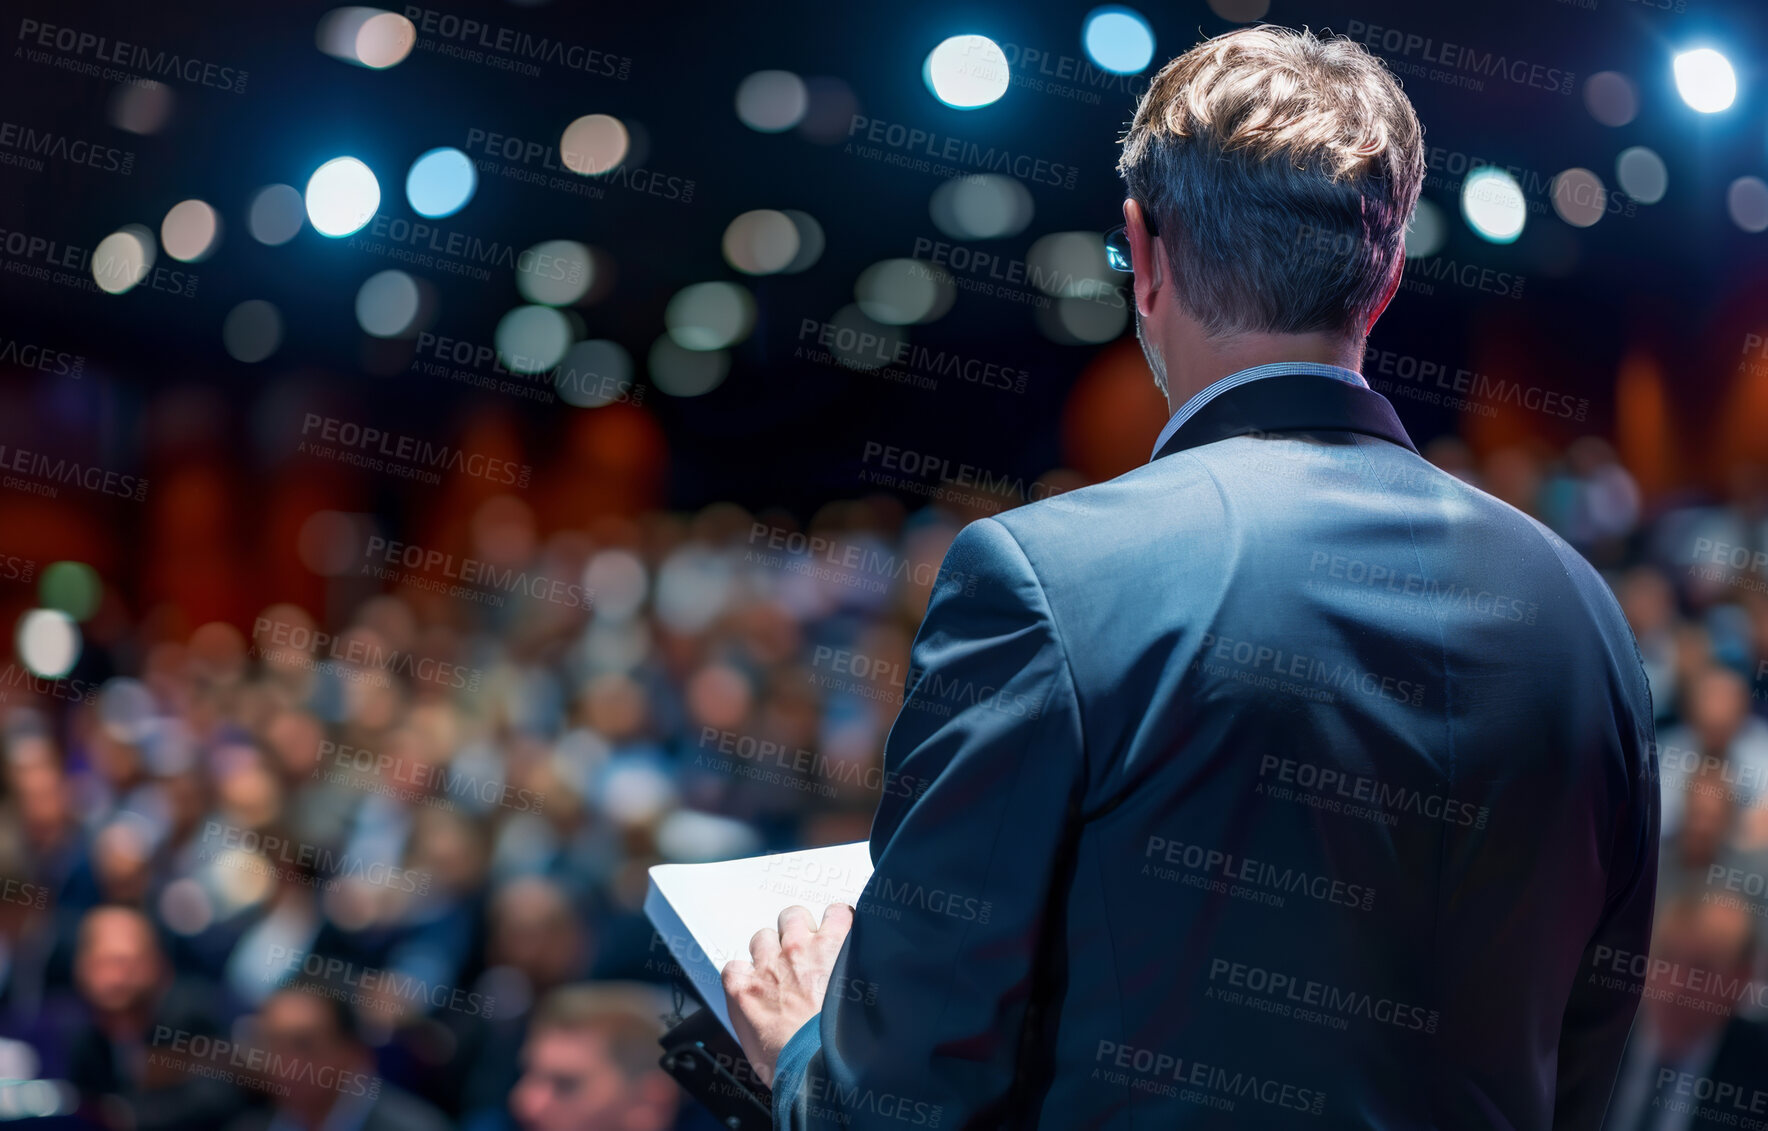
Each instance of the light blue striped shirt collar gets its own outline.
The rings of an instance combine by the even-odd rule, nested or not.
[[[1368,384],[1361,375],[1350,369],[1323,363],[1297,362],[1280,362],[1260,365],[1241,370],[1214,381],[1191,397],[1169,420],[1157,438],[1150,459],[1156,458],[1162,448],[1179,428],[1215,397],[1229,390],[1261,378],[1290,374],[1310,374],[1330,377],[1366,388]]]

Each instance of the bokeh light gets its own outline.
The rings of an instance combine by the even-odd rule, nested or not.
[[[322,52],[340,60],[371,69],[384,69],[403,62],[415,45],[417,35],[415,25],[404,15],[383,9],[363,6],[349,6],[331,10],[322,17],[316,29],[316,44]]]
[[[1469,174],[1463,182],[1461,198],[1462,213],[1469,226],[1481,237],[1493,243],[1508,244],[1519,238],[1526,224],[1527,204],[1520,186],[1514,177],[1505,170],[1485,165]]]
[[[126,225],[102,240],[93,251],[91,267],[94,280],[100,288],[111,294],[123,294],[135,287],[150,271],[156,256],[156,248],[152,233],[140,225]]]
[[[478,178],[475,164],[465,153],[453,147],[438,147],[427,151],[414,161],[408,173],[406,184],[407,199],[414,211],[427,218],[442,218],[458,212],[470,202],[476,190]]]
[[[255,195],[249,208],[247,229],[258,242],[273,246],[284,244],[297,235],[305,219],[305,211],[300,193],[293,186],[278,183],[266,186]]]
[[[1050,306],[1037,309],[1037,318],[1041,331],[1053,341],[1068,345],[1093,345],[1113,340],[1124,332],[1129,320],[1129,305],[1127,300],[1119,305],[1100,298],[1062,297]]]
[[[631,134],[620,120],[605,114],[592,114],[576,118],[562,133],[559,149],[561,163],[573,172],[587,176],[604,175],[617,167],[626,159],[631,143]]]
[[[62,611],[78,623],[88,620],[97,609],[102,595],[102,582],[96,571],[83,561],[57,561],[45,568],[38,582],[39,603],[45,608]]]
[[[1628,124],[1636,117],[1638,109],[1638,96],[1633,82],[1620,72],[1604,71],[1590,75],[1583,86],[1583,97],[1587,109],[1598,122],[1611,127],[1620,127]]]
[[[845,142],[851,128],[853,115],[858,112],[859,105],[857,97],[845,81],[836,76],[811,76],[804,81],[808,100],[808,109],[797,130],[799,135],[818,144],[832,145]]]
[[[365,332],[378,338],[397,338],[411,330],[417,320],[421,304],[421,295],[416,281],[403,270],[389,269],[373,275],[363,283],[356,296],[355,311],[358,323]]]
[[[673,329],[670,335],[661,336],[654,342],[648,358],[651,381],[659,390],[671,396],[684,398],[704,395],[722,384],[730,369],[730,355],[722,349],[696,350],[684,348],[672,337]]]
[[[1437,254],[1446,243],[1448,232],[1448,222],[1441,209],[1429,200],[1419,198],[1405,234],[1405,257],[1410,258],[1425,258]]]
[[[825,248],[825,238],[822,226],[812,215],[800,210],[788,209],[783,212],[793,223],[798,235],[798,250],[791,261],[781,269],[782,273],[799,273],[814,265],[820,258]]]
[[[1760,178],[1753,176],[1744,176],[1732,181],[1727,193],[1727,210],[1734,223],[1745,232],[1758,233],[1768,229],[1768,185]]]
[[[1119,74],[1135,74],[1145,69],[1152,60],[1155,49],[1155,39],[1151,26],[1138,12],[1120,5],[1107,5],[1094,10],[1085,20],[1082,37],[1084,48],[1094,64],[1104,70]]]
[[[283,326],[280,310],[267,300],[254,299],[238,303],[227,315],[222,328],[223,343],[227,353],[236,360],[246,363],[256,363],[264,360],[276,352],[282,342]]]
[[[209,256],[216,247],[219,234],[219,217],[212,207],[199,199],[189,199],[179,203],[169,210],[161,225],[161,242],[167,254],[175,259],[186,262],[197,262]]]
[[[517,261],[516,283],[518,291],[531,303],[553,306],[564,306],[577,302],[591,287],[594,275],[594,261],[591,250],[582,243],[563,239],[543,241],[524,251]]]
[[[495,345],[502,363],[513,372],[529,374],[542,372],[558,364],[571,344],[571,327],[564,315],[549,305],[527,305],[518,307],[504,315],[495,328]]]
[[[906,334],[897,326],[883,323],[869,316],[856,303],[841,307],[829,320],[830,328],[826,338],[818,339],[842,367],[863,370],[876,370],[894,359],[907,339]]]
[[[1668,170],[1662,158],[1653,150],[1644,146],[1634,146],[1625,150],[1617,157],[1616,166],[1617,180],[1622,190],[1634,199],[1645,204],[1657,204],[1667,194]]]
[[[1034,215],[1033,197],[1023,183],[1016,178],[995,174],[976,174],[957,177],[947,181],[933,192],[930,202],[931,219],[943,233],[956,239],[973,240],[1003,238],[1016,235],[1030,225]]]
[[[804,81],[797,74],[782,70],[764,70],[749,75],[738,85],[735,100],[736,115],[748,128],[765,133],[777,133],[791,129],[803,120],[809,108],[809,95]]]
[[[614,402],[630,392],[634,364],[626,350],[617,343],[602,339],[593,339],[574,344],[568,349],[555,374],[554,387],[561,400],[578,407],[597,408]]]
[[[997,43],[984,36],[971,34],[949,37],[929,52],[923,67],[923,78],[929,90],[943,103],[956,109],[974,109],[997,102],[1008,90],[1010,83],[1010,68],[1004,53]]]
[[[121,83],[113,92],[109,104],[109,119],[114,126],[125,131],[141,135],[151,135],[161,130],[169,119],[174,107],[174,94],[165,84],[151,80]]]
[[[747,337],[754,324],[756,313],[754,300],[747,290],[734,284],[723,282],[707,282],[688,286],[677,292],[667,305],[664,318],[669,338],[682,348],[691,351],[721,350]]]
[[[1608,195],[1602,180],[1589,170],[1576,167],[1563,171],[1554,178],[1551,185],[1551,197],[1553,206],[1558,215],[1569,224],[1582,228],[1593,226],[1601,219],[1607,209]]]
[[[1678,92],[1690,107],[1701,113],[1718,113],[1730,107],[1736,99],[1737,83],[1735,72],[1726,57],[1712,48],[1700,48],[1678,54],[1673,61],[1673,72]]]
[[[902,325],[932,321],[944,315],[955,302],[955,288],[943,266],[919,259],[894,258],[871,265],[860,274],[854,289],[859,308],[870,318],[883,324]]]
[[[304,192],[307,217],[317,231],[328,237],[340,238],[358,231],[372,219],[382,199],[378,182],[370,169],[358,159],[346,156],[332,159],[324,163],[312,175]]]
[[[1112,293],[1126,276],[1110,267],[1100,232],[1069,231],[1048,234],[1034,242],[1025,255],[1028,280],[1046,294],[1059,297],[1095,300]]]
[[[27,669],[38,678],[59,679],[66,675],[78,661],[82,645],[81,634],[73,619],[61,610],[38,608],[27,611],[20,619],[15,634],[15,653]]]
[[[781,272],[796,260],[800,247],[799,227],[785,213],[767,208],[743,213],[731,221],[724,233],[722,247],[725,259],[734,268],[747,274],[761,275]]]
[[[358,31],[355,40],[355,57],[363,66],[373,69],[384,69],[402,62],[409,54],[416,42],[416,28],[405,15],[393,12],[382,12],[367,20]]]

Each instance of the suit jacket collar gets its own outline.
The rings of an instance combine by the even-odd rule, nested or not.
[[[1377,437],[1417,452],[1389,401],[1374,390],[1317,373],[1271,375],[1226,389],[1199,408],[1159,447],[1155,460],[1183,450],[1243,434],[1288,431],[1352,431]]]

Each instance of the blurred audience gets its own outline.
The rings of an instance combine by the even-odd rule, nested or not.
[[[648,866],[864,839],[880,792],[882,743],[901,701],[911,642],[946,547],[963,523],[1019,500],[975,495],[962,509],[908,509],[882,496],[828,505],[807,523],[720,503],[693,515],[650,514],[546,534],[523,502],[498,495],[412,553],[388,557],[353,518],[311,555],[327,587],[324,602],[270,605],[249,626],[184,625],[174,610],[100,611],[109,635],[94,631],[67,683],[85,695],[7,689],[0,787],[0,1066],[73,1082],[87,1126],[298,1130],[685,1128],[706,1117],[656,1067],[674,962],[641,913]],[[1738,474],[1720,499],[1646,500],[1608,444],[1588,439],[1557,453],[1538,443],[1484,453],[1450,437],[1426,446],[1427,457],[1549,523],[1605,571],[1635,632],[1657,712],[1663,812],[1658,947],[1673,968],[1719,972],[1742,990],[1692,1007],[1678,984],[1648,990],[1611,1127],[1697,1128],[1698,1112],[1667,1110],[1685,1071],[1725,1078],[1735,1057],[1760,1056],[1768,855],[1768,474]],[[275,1063],[323,1068],[329,1086],[265,1069]]]

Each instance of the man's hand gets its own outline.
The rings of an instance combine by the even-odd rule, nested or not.
[[[789,1039],[804,1023],[820,1012],[829,977],[853,922],[853,908],[836,902],[825,909],[820,930],[815,925],[810,912],[802,906],[787,907],[779,916],[778,931],[766,927],[751,937],[750,952],[754,962],[732,960],[723,967],[722,979],[730,1014],[744,1052],[763,1084],[771,1088],[778,1056]]]

